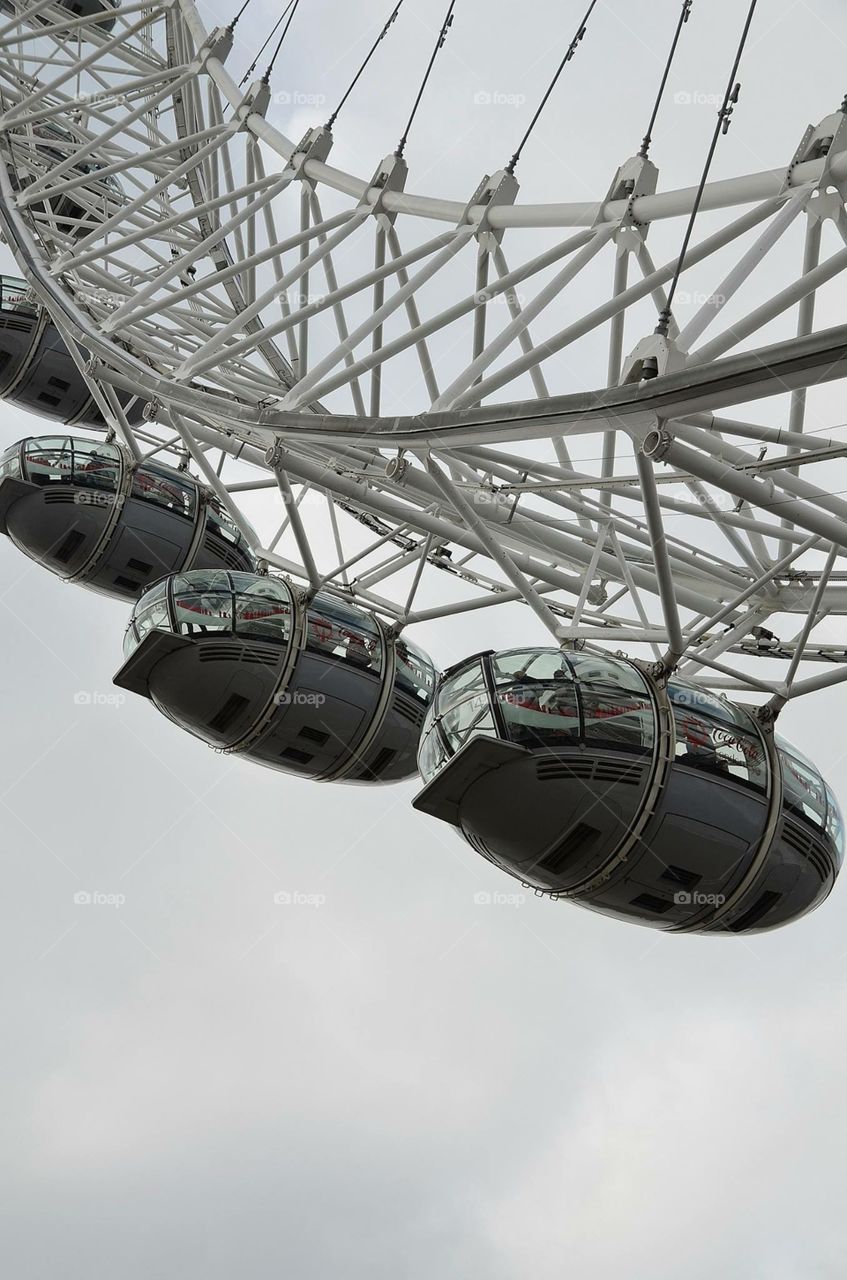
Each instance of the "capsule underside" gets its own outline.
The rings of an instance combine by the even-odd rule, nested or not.
[[[204,574],[193,572],[172,577],[146,593],[138,603],[127,635],[127,659],[115,683],[144,695],[176,724],[216,747],[270,767],[325,781],[394,782],[415,775],[420,729],[435,682],[435,671],[426,656],[405,640],[394,641],[370,614],[324,592],[305,605],[284,581],[243,574]]]
[[[245,540],[211,496],[189,475],[152,461],[135,467],[127,453],[116,445],[65,436],[32,438],[18,443],[0,457],[0,528],[24,554],[59,576],[110,596],[134,600],[143,589],[166,574],[185,567],[252,569],[255,563]]]
[[[843,858],[843,827],[837,802],[817,771],[789,745],[769,739],[749,712],[680,681],[671,681],[666,694],[633,664],[592,654],[563,655],[556,649],[480,656],[441,681],[423,729],[420,764],[427,786],[415,803],[420,808],[452,823],[478,852],[537,891],[570,899],[593,910],[667,930],[694,932],[749,932],[777,927],[812,910],[829,894]]]

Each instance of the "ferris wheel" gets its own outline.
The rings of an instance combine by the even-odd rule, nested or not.
[[[640,907],[619,913],[676,927],[744,930],[798,913],[761,884],[768,857],[780,840],[809,862],[830,858],[811,897],[828,892],[840,864],[841,826],[834,796],[809,764],[773,745],[773,721],[788,701],[847,679],[845,566],[847,505],[829,478],[847,446],[825,431],[806,430],[808,392],[847,374],[847,324],[818,328],[816,303],[847,269],[847,100],[806,128],[773,168],[715,181],[712,165],[728,129],[742,127],[739,80],[757,4],[745,5],[727,45],[726,80],[696,186],[664,190],[651,147],[694,0],[675,8],[641,147],[611,164],[609,185],[588,202],[525,203],[520,194],[521,158],[577,58],[587,57],[597,0],[573,15],[557,64],[510,156],[469,180],[464,199],[419,190],[406,154],[463,8],[453,1],[422,49],[395,147],[368,173],[350,173],[330,163],[347,104],[385,56],[412,0],[389,8],[330,116],[292,141],[268,117],[287,52],[297,37],[300,0],[288,4],[271,30],[257,35],[252,66],[234,37],[250,20],[249,0],[214,30],[192,0],[117,4],[110,0],[5,0],[0,25],[0,228],[24,278],[2,281],[0,395],[90,437],[34,437],[0,461],[0,524],[23,549],[70,579],[137,602],[126,645],[125,686],[150,695],[152,672],[172,664],[155,700],[179,725],[199,731],[190,638],[226,635],[266,678],[253,704],[222,677],[202,733],[218,746],[330,781],[407,777],[419,747],[428,796],[420,806],[460,827],[482,853],[542,891],[598,905],[647,837],[683,744],[689,770],[757,795],[742,875],[721,902],[682,901],[677,918],[645,879]],[[583,812],[553,841],[554,816],[523,860],[462,817],[456,778],[503,831],[493,774],[530,767],[513,752],[592,740],[649,754],[650,768],[556,774],[562,786],[632,794],[588,840]],[[448,673],[456,700],[432,699],[437,674],[414,640],[414,626],[497,608],[523,602],[547,646],[507,661],[484,657]],[[299,743],[318,693],[297,679],[297,654],[312,651],[345,665],[356,724],[339,711]],[[694,879],[667,856],[670,888],[696,899]],[[794,335],[773,344],[759,338],[777,320],[788,318]],[[648,246],[657,227],[674,251],[658,262]],[[783,247],[800,227],[803,253],[792,268]],[[73,490],[73,529],[55,495]],[[602,373],[582,353],[601,337]],[[727,700],[755,696],[755,716]],[[378,674],[366,697],[353,687]]]

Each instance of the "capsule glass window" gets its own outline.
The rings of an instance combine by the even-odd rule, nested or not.
[[[122,461],[120,453],[114,446],[78,438],[73,440],[73,483],[77,486],[111,492],[115,492],[120,484]]]
[[[219,536],[235,546],[242,540],[239,530],[223,506],[216,498],[209,496],[207,503],[207,525]]]
[[[441,727],[453,751],[457,752],[474,736],[481,735],[497,737],[490,703],[486,693],[475,693],[453,706],[442,718]]]
[[[193,584],[190,590],[174,590],[173,607],[177,633],[186,636],[213,635],[233,631],[233,596],[229,590],[197,590]]]
[[[800,759],[794,753],[780,749],[780,755],[782,764],[784,801],[786,808],[820,828],[825,828],[827,817],[826,789],[822,778],[810,764]]]
[[[419,755],[419,765],[422,777],[426,782],[430,781],[450,757],[442,741],[436,725],[431,725],[428,731],[424,733],[421,743]]]
[[[21,476],[20,447],[17,444],[0,455],[0,480],[6,477],[18,478]]]
[[[652,702],[645,692],[632,691],[623,687],[614,692],[597,685],[589,684],[582,678],[579,689],[584,725],[584,737],[588,745],[644,752],[652,750],[655,734],[655,718]]]
[[[744,708],[716,696],[707,690],[677,679],[669,682],[667,688],[669,700],[676,707],[689,710],[704,717],[729,725],[735,725],[747,731],[752,727],[749,714]]]
[[[675,759],[678,763],[728,780],[732,779],[760,791],[768,791],[768,763],[763,743],[752,727],[743,728],[735,724],[721,723],[694,710],[687,704],[673,706],[676,731]]]
[[[583,721],[584,741],[590,746],[645,753],[653,749],[656,731],[653,704],[644,678],[634,666],[603,654],[578,652],[568,655],[576,674]]]
[[[235,630],[237,634],[268,639],[278,643],[287,643],[292,633],[292,601],[287,587],[282,581],[266,578],[257,579],[245,574],[231,574],[230,577],[236,590],[234,598],[234,610]],[[242,589],[238,590],[239,584],[243,584]]]
[[[480,662],[477,660],[462,668],[458,673],[443,681],[439,689],[437,701],[437,711],[440,716],[458,703],[470,697],[480,694],[485,695],[487,687]]]
[[[569,745],[579,740],[580,732],[579,700],[571,669],[559,650],[549,649],[499,655],[492,663],[499,709],[511,742],[531,748]]]
[[[830,788],[826,785],[827,809],[827,815],[826,826],[827,832],[834,844],[838,854],[839,864],[843,861],[845,850],[845,837],[843,817],[838,802]]]
[[[191,482],[184,481],[171,471],[146,464],[134,473],[132,487],[132,497],[176,512],[192,519],[196,509],[197,493],[196,486]]]
[[[0,276],[0,310],[19,313],[24,312],[34,315],[38,312],[38,306],[26,281],[19,278],[8,276]]]
[[[395,687],[417,699],[429,703],[435,686],[436,672],[429,658],[411,642],[401,637],[395,641]]]
[[[351,607],[336,598],[319,593],[309,607],[307,629],[307,649],[314,653],[336,658],[362,669],[378,674],[382,668],[382,638],[377,624],[368,614]]]
[[[27,476],[32,483],[44,486],[59,484],[70,484],[73,480],[73,450],[71,438],[66,437],[44,437],[27,441],[25,447],[25,460]]]

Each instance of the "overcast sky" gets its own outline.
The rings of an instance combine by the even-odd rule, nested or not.
[[[543,900],[481,905],[474,895],[520,890],[438,824],[409,808],[415,784],[383,790],[319,787],[217,755],[136,700],[110,701],[127,609],[43,574],[2,540],[0,550],[4,733],[0,739],[0,828],[4,861],[4,1273],[17,1280],[301,1280],[561,1280],[836,1280],[844,1275],[844,1059],[847,1054],[847,938],[842,890],[814,916],[769,937],[722,939],[666,937]],[[455,29],[410,143],[411,189],[468,199],[483,172],[504,163],[579,17],[585,0],[458,0]],[[525,199],[597,199],[640,141],[678,0],[600,0],[591,34],[521,167]],[[716,170],[721,174],[788,164],[807,124],[837,108],[846,90],[847,13],[841,0],[762,2],[742,75],[744,97]],[[654,151],[666,188],[696,181],[715,108],[679,98],[722,92],[743,12],[736,0],[696,0]],[[336,163],[367,174],[396,142],[444,0],[406,0],[409,11],[339,125]],[[384,0],[304,0],[275,85],[330,98],[343,92],[365,40],[391,6]],[[846,691],[834,691],[789,711],[780,725],[847,799]],[[518,609],[475,614],[469,623],[420,636],[443,665],[470,650],[541,639],[536,624]],[[239,64],[248,64],[279,10],[255,0],[239,27]],[[274,105],[275,122],[294,138],[327,115],[322,107]],[[2,444],[39,429],[36,419],[4,409]],[[122,905],[76,905],[80,891],[123,897]],[[515,95],[521,103],[475,107],[477,92]],[[201,7],[208,27],[233,16],[218,1]],[[313,898],[312,905],[276,905],[281,891]]]

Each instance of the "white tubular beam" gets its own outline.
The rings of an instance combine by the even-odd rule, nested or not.
[[[765,474],[762,479],[762,484],[771,487],[780,502],[762,501],[761,496],[754,499],[746,493],[736,494],[766,509],[776,505],[789,507],[788,495],[801,499],[810,504],[812,509],[819,508],[837,517],[844,527],[841,532],[841,537],[847,530],[847,503],[842,498],[828,493],[798,476],[780,470],[778,486]],[[750,457],[731,444],[689,427],[678,426],[678,437],[691,443],[694,447],[720,459],[725,470],[729,467],[738,469],[732,471],[733,480],[740,479],[751,465]],[[838,536],[832,541],[840,542]],[[676,441],[671,447],[676,449]]]
[[[474,227],[467,225],[458,228],[450,243],[436,255],[386,302],[351,334],[346,343],[341,343],[304,378],[300,380],[284,399],[281,407],[286,410],[295,409],[308,402],[319,399],[327,392],[320,380],[339,364],[348,352],[352,353],[359,344],[366,339],[418,290],[440,271],[463,247],[474,234]],[[358,364],[346,370],[341,382],[347,382],[360,371]],[[364,217],[369,211],[364,209]]]
[[[105,421],[116,430],[136,461],[140,461],[141,451],[122,411],[113,388],[107,386],[101,387],[96,380],[88,374],[86,367],[87,363],[72,333],[61,321],[57,320],[56,325],[76,367],[86,384]]]
[[[774,578],[780,575],[805,553],[819,545],[820,539],[813,535],[798,547],[793,548],[785,557],[770,568],[716,613],[710,616],[694,630],[687,635],[687,643],[689,647],[698,644],[714,628],[734,614],[748,600],[766,590],[772,590]]]
[[[533,611],[553,637],[558,640],[562,638],[560,623],[540,596],[529,580],[502,548],[459,489],[453,483],[430,455],[425,461],[428,472],[451,507],[456,510],[484,547],[487,553],[522,596]]]
[[[324,244],[307,253],[298,264],[287,272],[248,307],[238,313],[234,320],[220,329],[190,360],[184,362],[175,372],[174,377],[179,380],[185,380],[204,371],[219,360],[218,352],[224,347],[224,355],[228,354],[225,347],[228,340],[243,332],[245,325],[254,319],[286,289],[307,277],[310,269],[320,261],[327,251],[336,248],[354,233],[368,215],[368,209],[358,208],[351,212],[343,225],[326,239]],[[313,228],[307,225],[304,229],[301,225],[301,244],[304,244]],[[265,329],[259,329],[254,338],[254,346],[266,337]],[[300,349],[301,360],[304,355]]]
[[[258,553],[260,549],[255,531],[245,519],[238,506],[232,499],[225,486],[210,463],[187,421],[176,411],[170,409],[167,416],[174,429],[179,433],[193,459],[211,488],[214,492],[253,551]]]
[[[820,256],[822,224],[817,218],[811,217],[807,223],[804,250],[803,275],[807,275],[819,265]],[[806,387],[792,391],[789,416],[789,430],[794,434],[802,434],[805,426],[807,395]],[[816,299],[816,294],[812,292],[803,298],[798,309],[797,336],[804,337],[813,331]],[[788,454],[797,453],[796,447],[789,447]],[[784,521],[785,528],[791,529],[790,521]]]
[[[831,688],[847,680],[847,668],[843,667],[836,671],[823,674],[795,682],[791,691],[791,698],[793,699],[806,694]]]
[[[331,252],[327,248],[322,259],[322,263],[327,289],[330,294],[338,293],[338,284]],[[343,306],[341,302],[334,302],[333,311],[339,340],[343,343],[348,339],[349,333]],[[367,415],[358,378],[353,378],[351,383],[354,411],[363,418]],[[323,220],[320,202],[315,192],[309,189],[312,227]],[[326,247],[326,234],[318,231],[318,244]],[[353,355],[348,355],[345,360],[348,365],[353,363]]]
[[[652,461],[639,449],[636,453],[636,462],[641,485],[646,518],[650,535],[662,609],[669,640],[669,647],[665,659],[665,665],[671,670],[684,652],[686,647],[682,631],[673,577],[654,475]]]
[[[109,39],[78,61],[74,61],[68,70],[22,99],[21,103],[0,115],[0,129],[7,131],[17,125],[25,123],[35,104],[54,94],[65,84],[78,76],[103,57],[106,53],[110,53],[129,41],[131,37],[153,22],[161,11],[152,8],[143,12],[141,18],[127,28],[122,28],[117,35]]]
[[[613,236],[615,229],[611,224],[600,228],[591,239],[539,293],[492,341],[480,355],[445,390],[433,406],[434,411],[447,409],[455,405],[463,392],[472,399],[463,399],[463,403],[477,403],[483,397],[476,394],[481,376],[491,363],[508,348],[525,327],[551,304],[581,272]]]
[[[566,627],[560,628],[560,638],[575,639],[580,634],[579,626],[583,611],[589,595],[598,564],[609,534],[609,526],[598,526],[597,533],[598,534],[591,559],[585,573],[582,588],[574,609],[570,624]]]
[[[467,407],[512,381],[535,364],[547,359],[608,320],[615,314],[654,292],[656,287],[671,280],[676,269],[678,259],[674,258],[652,276],[629,287],[620,297],[608,301],[589,314],[543,342],[532,352],[515,360],[485,379],[476,387],[457,396],[452,405],[453,409]],[[775,205],[770,203],[748,213],[690,250],[686,260],[686,270],[721,249],[770,215]]]
[[[607,374],[607,384],[612,387],[620,383],[626,315],[625,311],[619,310],[612,316],[610,328]],[[626,291],[628,278],[629,258],[629,251],[626,245],[617,244],[612,294],[613,299],[617,299]],[[615,468],[616,442],[616,431],[606,431],[603,437],[603,451],[601,465],[601,478],[608,479],[613,476]],[[600,497],[601,510],[607,511],[611,510],[612,492],[602,491]]]
[[[381,368],[377,366],[371,371],[369,410],[371,418],[380,416],[381,396]],[[374,270],[379,273],[384,266],[386,255],[386,230],[381,224],[376,232],[374,254]],[[385,295],[384,281],[380,276],[373,285],[372,310],[377,312],[384,303]],[[383,326],[379,325],[374,331],[372,342],[372,351],[377,354],[383,346]]]
[[[796,642],[795,651],[785,678],[783,694],[789,696],[801,660],[804,655],[812,630],[820,618],[820,611],[826,590],[838,553],[837,548],[832,546],[823,571],[818,582],[805,624]]]
[[[428,534],[421,545],[419,561],[413,579],[402,613],[404,620],[408,622],[412,606],[417,593],[432,545],[433,539],[432,535]]]
[[[815,188],[810,185],[798,189],[776,214],[769,225],[707,300],[703,304],[698,312],[679,334],[678,345],[683,352],[688,352],[730,300],[781,238],[808,203]]]
[[[414,342],[430,405],[439,395],[437,380],[422,325],[414,294],[410,293],[406,299],[405,305],[409,326],[413,335],[419,335]],[[409,263],[401,261],[404,257],[408,260],[409,254],[403,255],[395,226],[391,225],[386,233],[389,250],[393,258],[399,284],[403,288],[410,282],[406,268]],[[374,349],[374,370],[383,362],[384,356]],[[375,359],[379,354],[379,362]],[[383,345],[381,341],[380,352]]]
[[[293,494],[288,476],[282,467],[275,466],[274,470],[282,498],[289,516],[291,528],[303,561],[310,585],[314,591],[319,590],[322,584],[321,576],[317,568],[308,538]]]
[[[828,260],[780,292],[766,303],[732,325],[730,329],[691,354],[688,364],[693,365],[707,364],[718,359],[732,348],[824,285],[847,268],[847,248],[831,256]]]

